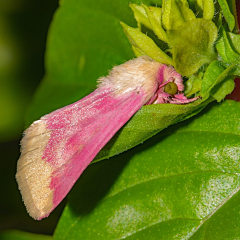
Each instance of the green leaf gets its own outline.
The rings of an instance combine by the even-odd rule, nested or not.
[[[203,18],[205,19],[212,20],[214,16],[214,10],[215,12],[214,5],[214,1],[212,0],[203,0]]]
[[[237,38],[235,38],[235,41],[232,43],[234,44],[232,48],[232,45],[229,40],[226,32],[222,26],[221,25],[219,33],[220,37],[216,45],[216,48],[223,61],[227,63],[228,64],[235,63],[239,63],[240,59],[240,54],[234,51],[233,47],[237,50],[240,47],[235,47],[240,44],[236,42]],[[232,34],[232,39],[234,39],[234,36]]]
[[[213,0],[191,0],[190,2],[191,5],[194,5],[196,10],[194,11],[197,13],[197,17],[206,19],[211,20],[214,18],[215,10],[214,2]],[[191,1],[193,2],[192,4]],[[217,12],[216,15],[218,14]]]
[[[218,83],[218,80],[217,80],[225,70],[224,64],[222,62],[215,60],[209,65],[204,75],[203,82],[202,81],[202,86],[200,94],[203,97],[205,97],[205,95],[209,94],[210,90]],[[224,75],[224,77],[227,77],[227,75]],[[208,99],[208,96],[207,97]]]
[[[231,93],[233,90],[235,85],[234,82],[234,77],[232,77],[232,75],[237,66],[236,64],[232,64],[232,65],[226,68],[225,68],[223,63],[219,61],[216,60],[211,63],[208,67],[204,75],[202,83],[202,87],[200,92],[200,96],[207,99],[209,95],[213,96],[219,103],[222,99],[224,99],[226,95]]]
[[[228,2],[231,2],[232,0],[229,1],[225,0],[218,0],[218,2],[222,10],[224,17],[225,18],[227,23],[228,23],[229,30],[232,31],[233,31],[233,30],[235,26],[235,18],[231,11],[229,7]]]
[[[124,239],[207,239],[236,239],[240,234],[239,194],[240,178],[240,148],[239,144],[240,138],[239,122],[240,116],[240,103],[232,101],[225,101],[221,105],[216,104],[209,107],[197,118],[193,118],[183,124],[170,127],[142,145],[115,157],[90,166],[81,177],[73,189],[69,198],[69,203],[65,209],[54,235],[54,239]]]
[[[166,33],[162,27],[161,22],[162,9],[158,7],[149,7],[145,5],[142,5],[144,8],[147,14],[147,16],[151,25],[151,27],[158,38],[163,41],[168,43],[169,42],[168,37]]]
[[[142,30],[142,25],[143,25],[149,29],[154,31],[154,32],[159,39],[163,41],[168,42],[168,38],[165,31],[162,27],[161,22],[162,9],[159,7],[154,7],[150,6],[150,7],[143,4],[139,5],[135,4],[129,4],[129,5],[133,12],[138,25],[138,29],[141,30]]]
[[[184,76],[190,76],[197,72],[201,66],[212,61],[217,57],[213,47],[214,42],[215,42],[218,35],[217,29],[215,25],[212,21],[204,19],[197,19],[189,22],[185,23],[179,28],[175,30],[168,31],[170,42],[173,47],[173,65],[180,74]]]
[[[129,5],[133,12],[138,25],[138,27],[141,31],[141,26],[142,24],[146,26],[147,28],[152,29],[152,27],[149,21],[148,16],[146,12],[144,7],[141,5],[133,4],[129,4]]]
[[[239,29],[237,9],[236,2],[238,1],[234,0],[228,0],[228,5],[231,12],[235,19],[235,28],[234,26],[233,32],[238,34],[239,33]]]
[[[157,46],[151,38],[144,34],[137,28],[133,28],[129,26],[122,22],[120,22],[131,44],[143,55],[147,55],[156,61],[160,62],[164,64],[172,65],[172,59],[164,52]]]
[[[15,230],[10,230],[6,231],[0,232],[0,239],[3,240],[51,240],[53,239],[52,236],[45,235],[39,234],[35,234],[21,231]]]
[[[234,51],[238,53],[239,55],[240,53],[240,43],[239,45],[240,40],[240,36],[239,34],[235,34],[230,32],[227,33],[228,37],[228,41],[229,40],[232,47]]]
[[[162,21],[163,25],[166,30],[170,30],[175,29],[182,25],[184,23],[192,20],[196,18],[195,15],[191,9],[189,9],[189,6],[187,0],[169,0],[167,1],[163,1],[163,3],[162,10],[163,8]]]
[[[234,89],[235,85],[234,78],[228,77],[223,81],[223,83],[218,85],[213,88],[211,92],[211,96],[215,98],[218,102],[222,101],[226,96],[227,95],[231,93]]]
[[[200,73],[196,75],[192,75],[185,84],[186,88],[185,88],[184,92],[187,97],[189,97],[196,93],[200,91],[202,86],[202,80],[203,72],[200,72]]]

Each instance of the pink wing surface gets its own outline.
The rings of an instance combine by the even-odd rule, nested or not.
[[[25,204],[30,215],[35,219],[39,220],[48,216],[53,209],[58,205],[71,189],[75,182],[101,149],[113,136],[132,116],[144,103],[146,100],[143,95],[136,92],[131,92],[117,97],[113,96],[110,89],[105,89],[99,88],[89,95],[75,103],[46,115],[39,120],[34,122],[26,131],[21,143],[22,147],[22,153],[18,162],[17,179]]]

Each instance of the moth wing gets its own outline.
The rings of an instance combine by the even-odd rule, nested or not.
[[[116,96],[115,97],[109,89],[98,89],[81,100],[77,102],[46,115],[39,120],[34,122],[26,131],[21,143],[21,155],[18,163],[16,176],[21,193],[28,212],[35,219],[39,220],[48,216],[53,209],[58,205],[67,194],[82,173],[98,153],[113,136],[132,116],[143,105],[145,100],[143,94],[134,91]]]

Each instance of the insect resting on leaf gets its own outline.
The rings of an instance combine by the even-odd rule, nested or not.
[[[98,153],[115,134],[143,105],[163,103],[184,104],[195,101],[197,97],[189,99],[186,98],[182,92],[184,89],[183,81],[180,74],[175,71],[173,67],[159,63],[146,56],[143,56],[114,67],[110,72],[108,76],[100,78],[98,86],[96,90],[84,98],[72,104],[57,110],[44,116],[40,120],[34,121],[25,132],[21,144],[21,155],[18,161],[16,179],[28,212],[34,219],[40,220],[48,216],[53,210],[64,198],[82,173],[87,167]]]

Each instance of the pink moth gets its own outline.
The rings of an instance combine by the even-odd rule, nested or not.
[[[21,143],[21,155],[18,161],[16,178],[25,204],[28,212],[35,219],[40,220],[48,216],[59,203],[63,200],[79,177],[98,153],[114,135],[143,105],[150,104],[164,103],[185,104],[196,100],[198,98],[187,99],[183,94],[184,87],[182,78],[171,66],[167,66],[155,61],[148,57],[144,56],[129,61],[112,69],[108,76],[100,78],[98,86],[96,90],[84,98],[72,104],[57,110],[32,123],[26,131]]]

